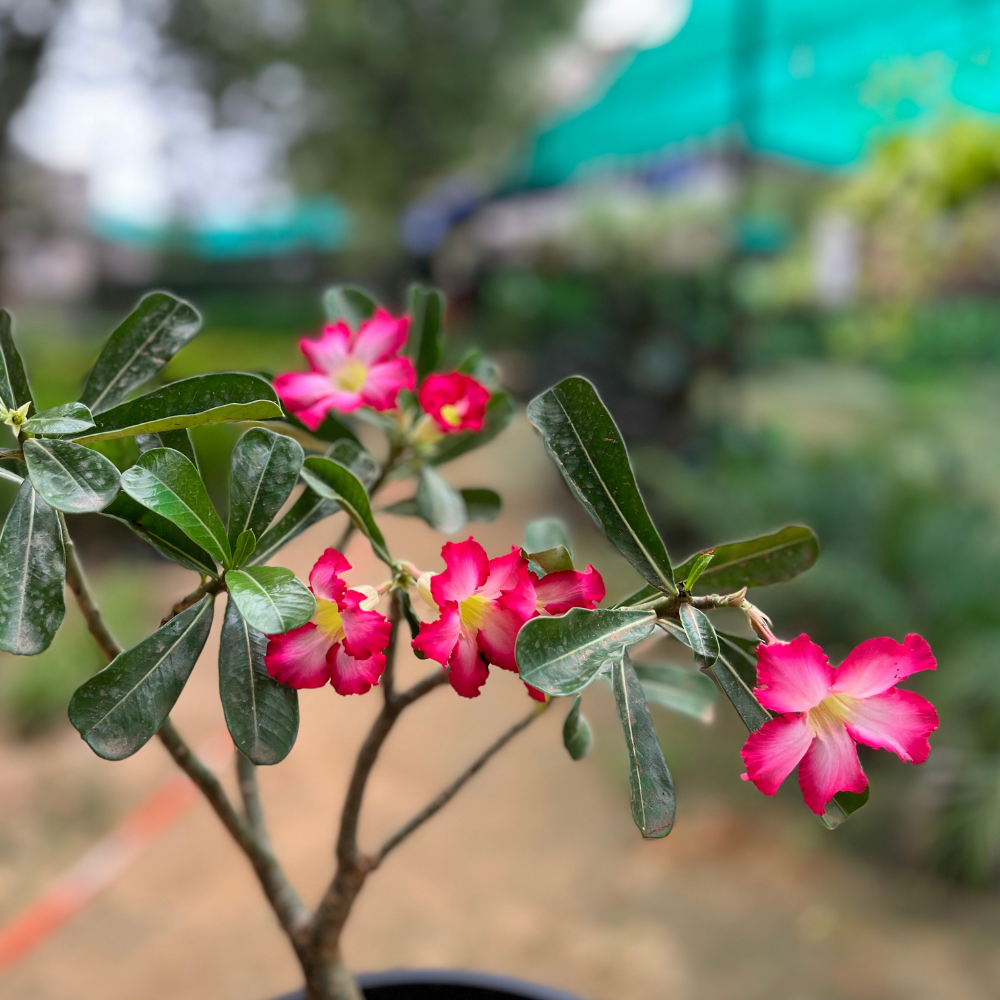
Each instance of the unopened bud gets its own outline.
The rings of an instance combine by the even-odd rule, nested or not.
[[[432,608],[437,608],[437,604],[433,597],[431,590],[431,579],[435,575],[429,572],[425,572],[419,576],[416,586],[420,597]]]
[[[380,599],[380,595],[376,588],[370,585],[362,584],[350,588],[367,596],[359,603],[359,608],[366,611],[374,610],[378,606]]]

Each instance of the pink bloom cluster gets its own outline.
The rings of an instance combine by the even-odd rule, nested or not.
[[[438,428],[446,434],[465,430],[476,432],[482,430],[487,404],[490,398],[490,392],[475,379],[458,372],[445,375],[429,375],[421,385],[418,398],[422,410],[430,416]]]
[[[326,326],[318,339],[302,339],[299,344],[310,365],[311,372],[282,374],[275,378],[273,387],[290,412],[311,430],[317,430],[330,410],[349,413],[366,404],[379,412],[395,408],[399,390],[415,388],[415,370],[409,358],[397,356],[407,341],[410,319],[407,315],[397,318],[380,308],[354,332],[342,321]]]
[[[763,706],[777,715],[748,738],[741,754],[748,772],[743,776],[766,795],[773,795],[786,777],[798,766],[799,783],[808,807],[819,815],[838,791],[862,792],[868,783],[857,756],[856,743],[891,750],[906,762],[924,763],[930,751],[928,736],[938,725],[938,715],[930,702],[916,693],[895,687],[898,682],[917,672],[936,669],[936,661],[926,640],[912,633],[900,644],[889,638],[872,638],[855,648],[837,669],[831,666],[823,650],[804,634],[789,642],[774,642],[758,646],[758,685],[754,693]]]
[[[490,560],[481,545],[471,538],[461,543],[445,543],[441,553],[447,569],[431,577],[428,597],[439,610],[438,620],[423,625],[412,646],[440,664],[450,666],[449,681],[458,694],[470,698],[478,696],[492,665],[516,672],[515,645],[518,630],[528,620],[540,614],[561,614],[573,607],[594,608],[606,591],[600,574],[590,566],[583,572],[570,570],[539,577],[530,570],[521,549],[515,546],[507,555]],[[534,698],[543,696],[529,688]]]
[[[329,682],[340,695],[363,694],[379,681],[385,666],[384,651],[389,641],[391,626],[385,617],[373,609],[378,602],[378,593],[348,588],[341,575],[352,567],[340,552],[329,547],[321,556],[310,573],[309,585],[317,600],[317,611],[310,622],[287,633],[271,637],[264,662],[272,678],[296,688],[317,688]]]

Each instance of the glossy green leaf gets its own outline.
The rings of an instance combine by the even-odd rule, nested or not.
[[[737,650],[752,663],[756,669],[757,653],[757,649],[761,641],[758,637],[750,638],[720,631],[717,630],[717,634],[722,642]]]
[[[257,536],[262,536],[295,487],[304,457],[302,446],[291,438],[260,427],[256,427],[247,431],[239,440],[233,452],[231,466],[230,509],[228,533],[230,544],[234,549],[238,538],[249,528]]]
[[[363,321],[371,317],[377,308],[377,302],[368,292],[357,286],[343,284],[333,286],[324,293],[323,301],[327,318],[332,324],[342,320],[353,330],[357,329]]]
[[[470,376],[494,393],[501,388],[499,368],[493,361],[482,353],[477,347],[467,353],[458,365],[457,370],[462,373]]]
[[[525,531],[523,548],[528,552],[537,552],[562,547],[572,552],[568,530],[565,524],[560,518],[548,517],[529,522]]]
[[[309,428],[283,407],[282,421],[299,430],[321,441],[329,443],[344,440],[359,443],[354,431],[331,410],[325,417],[319,427],[315,431]]]
[[[565,748],[573,760],[582,760],[592,748],[594,740],[592,730],[587,718],[581,714],[581,696],[577,695],[564,722],[563,731],[563,740]]]
[[[171,449],[154,449],[142,455],[137,463],[122,475],[122,489],[136,501],[180,527],[190,539],[205,550],[218,562],[228,567],[232,555],[226,531],[208,496],[207,491],[195,467],[185,456]]]
[[[681,625],[684,630],[697,663],[703,669],[710,668],[718,658],[720,650],[719,641],[711,622],[703,612],[689,604],[682,604],[678,610]]]
[[[16,409],[31,401],[33,397],[25,367],[13,339],[10,314],[5,310],[0,309],[0,402],[8,409]]]
[[[835,829],[855,812],[864,807],[869,801],[870,790],[867,786],[861,793],[855,793],[846,791],[838,792],[828,804],[821,820],[828,829]]]
[[[638,489],[621,434],[593,385],[585,379],[576,376],[563,380],[528,404],[528,417],[540,432],[548,450],[572,492],[610,540],[647,581],[667,593],[677,593],[666,549],[651,520]]]
[[[571,554],[565,546],[559,546],[539,552],[528,553],[528,560],[541,568],[546,574],[570,570],[574,568]]]
[[[217,573],[216,563],[208,553],[193,541],[173,522],[140,504],[125,492],[121,492],[112,503],[102,511],[103,515],[113,517],[128,526],[141,538],[167,558],[197,572],[213,576]]]
[[[119,493],[120,475],[114,464],[98,452],[66,440],[30,438],[23,441],[23,452],[32,484],[50,506],[69,513],[97,513],[112,502]]]
[[[111,461],[120,472],[124,472],[137,462],[142,452],[137,443],[138,439],[131,437],[122,437],[95,443],[87,442],[85,446],[103,455]]]
[[[748,540],[716,546],[715,554],[710,566],[702,573],[698,584],[700,590],[723,593],[736,591],[743,587],[761,587],[790,580],[811,567],[815,562],[819,552],[818,538],[808,527],[791,525],[773,534]],[[674,570],[679,580],[690,574],[699,553]]]
[[[749,731],[753,732],[761,728],[772,716],[757,700],[752,691],[726,656],[720,654],[712,670],[724,693],[732,704]]]
[[[254,565],[263,564],[292,540],[310,527],[341,509],[337,501],[327,499],[307,487],[283,517],[260,538],[250,561]]]
[[[97,755],[107,760],[121,760],[134,754],[160,729],[180,695],[208,638],[213,618],[213,597],[208,596],[176,616],[136,646],[124,652],[77,689],[69,704],[69,720]]]
[[[226,583],[230,593],[242,615],[251,626],[268,635],[280,634],[299,627],[309,621],[316,612],[316,601],[310,590],[296,578],[292,571],[284,568],[256,566],[226,573]]]
[[[368,492],[382,474],[382,468],[375,458],[357,442],[349,439],[342,439],[332,444],[326,451],[326,456],[351,471],[359,480]]]
[[[0,534],[0,649],[19,655],[32,655],[47,649],[64,619],[65,550],[57,514],[32,487],[30,482],[23,481]]]
[[[157,433],[136,435],[135,441],[141,453],[157,448],[171,448],[182,453],[198,468],[199,464],[190,431],[186,429],[172,430]]]
[[[625,737],[629,760],[631,809],[634,821],[645,839],[664,838],[672,829],[675,813],[675,797],[672,779],[663,754],[640,682],[626,652],[612,667],[612,682],[616,705]]]
[[[78,437],[78,441],[90,443],[118,437],[160,432],[231,421],[267,420],[281,415],[281,409],[271,385],[257,376],[240,373],[219,373],[193,377],[175,382],[147,394],[120,404],[95,416],[96,425],[93,430]]]
[[[297,693],[294,689],[271,678],[264,663],[268,642],[267,636],[247,623],[230,594],[222,629],[219,654],[219,681],[220,695],[228,728],[236,747],[256,765],[273,765],[284,759],[293,747],[298,732],[299,716]]]
[[[686,576],[680,577],[680,570],[677,571],[679,580],[683,580],[685,589],[690,592],[697,583],[699,579],[712,562],[715,556],[715,550],[708,551],[699,553],[692,557],[689,568],[685,563]]]
[[[387,564],[392,565],[392,559],[387,550],[383,536],[373,517],[367,492],[358,478],[345,467],[326,457],[310,456],[305,460],[301,474],[309,486],[318,494],[332,500],[337,500],[357,527],[369,540],[375,553]]]
[[[499,515],[502,508],[502,501],[500,495],[493,490],[482,488],[470,488],[459,491],[465,503],[467,522],[493,522]]]
[[[540,616],[525,623],[518,634],[516,644],[516,658],[521,678],[527,683],[549,694],[561,696],[574,694],[586,687],[597,675],[607,662],[620,659],[626,650],[650,634],[655,624],[654,612],[574,608],[560,616]]]
[[[450,535],[460,530],[466,522],[466,510],[464,498],[438,473],[432,467],[426,466],[420,470],[416,500],[419,515],[431,526],[443,534]]]
[[[190,304],[163,292],[146,295],[109,338],[88,376],[80,400],[96,414],[109,410],[160,371],[173,355],[196,335],[201,325],[201,317]]]
[[[701,672],[668,664],[653,664],[633,663],[634,668],[643,688],[647,701],[706,723],[713,721],[717,690],[713,681]]]
[[[435,369],[440,359],[442,350],[442,335],[445,306],[445,297],[439,289],[418,285],[412,285],[409,296],[411,321],[410,338],[415,347],[416,370],[418,383]]]
[[[234,569],[238,569],[244,565],[250,558],[256,548],[256,537],[252,529],[245,529],[238,537],[233,547],[233,554],[232,565]]]
[[[406,619],[411,635],[411,639],[416,639],[420,632],[421,622],[413,607],[412,601],[409,594],[405,589],[396,591],[399,597],[404,618]],[[413,649],[414,655],[419,659],[427,659],[426,654],[419,650]]]
[[[663,592],[657,587],[651,584],[647,584],[620,601],[614,606],[617,608],[634,606],[661,597]]]
[[[37,413],[22,426],[22,433],[26,436],[79,434],[94,426],[94,421],[90,410],[81,403],[69,403],[53,407]]]
[[[492,395],[487,405],[482,429],[478,432],[466,431],[445,435],[428,455],[427,460],[432,464],[439,465],[453,460],[466,453],[487,443],[497,436],[510,422],[515,412],[514,405],[508,394],[502,390]]]
[[[10,468],[5,467],[4,465],[0,464],[0,481],[9,482],[18,486],[24,481],[23,477],[19,475]]]

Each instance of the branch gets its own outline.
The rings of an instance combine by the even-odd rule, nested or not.
[[[386,840],[371,860],[371,869],[377,868],[382,862],[386,855],[437,813],[460,791],[462,787],[484,767],[486,763],[510,741],[546,711],[552,701],[548,701],[545,706],[535,709],[509,729],[492,744],[458,777],[394,834]]]
[[[244,807],[245,817],[256,836],[264,843],[270,843],[266,828],[260,797],[256,774],[256,766],[242,753],[237,750],[236,755],[236,766],[239,788]]]
[[[394,704],[401,710],[438,687],[447,683],[449,678],[448,671],[444,669],[439,669],[428,675],[403,692],[395,695]]]
[[[174,604],[169,613],[161,620],[160,627],[164,626],[170,620],[200,601],[206,595],[215,595],[226,588],[224,579],[220,577],[211,579],[204,582],[196,589]]]

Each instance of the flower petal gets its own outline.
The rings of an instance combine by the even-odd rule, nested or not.
[[[439,607],[450,601],[464,601],[486,582],[489,571],[489,562],[485,551],[480,544],[471,538],[459,543],[448,542],[442,547],[441,554],[446,566],[445,571],[434,575],[430,583],[432,597]]]
[[[286,633],[270,637],[265,657],[265,664],[271,677],[294,688],[315,688],[323,686],[330,680],[330,667],[327,661],[327,655],[331,645],[329,640],[312,622]]]
[[[293,372],[278,375],[273,382],[275,391],[288,408],[293,411],[306,409],[334,394],[335,390],[330,380],[324,374]]]
[[[604,598],[606,591],[602,576],[589,564],[584,572],[568,570],[547,574],[534,584],[538,610],[551,615],[560,615],[574,607],[592,609]]]
[[[351,565],[340,552],[332,548],[327,548],[318,559],[310,573],[309,585],[315,596],[323,598],[327,600],[339,602],[346,589],[346,583],[339,577],[351,569]]]
[[[344,695],[363,694],[370,690],[373,685],[377,684],[385,668],[386,659],[383,654],[377,653],[365,659],[359,659],[351,656],[346,652],[341,644],[337,644],[330,651],[331,683],[338,694]]]
[[[405,344],[408,336],[410,321],[410,316],[395,317],[379,306],[371,318],[361,324],[352,345],[351,354],[362,363],[370,366],[387,360],[395,355]]]
[[[905,761],[920,764],[926,760],[930,750],[928,736],[938,727],[938,716],[933,704],[915,692],[899,689],[891,690],[859,701],[854,705],[845,723],[848,732],[854,740],[875,748],[884,748],[892,751]]]
[[[421,386],[418,399],[421,407],[433,420],[439,429],[445,433],[464,431],[478,432],[482,429],[487,404],[490,398],[489,390],[473,378],[458,372],[428,376]]]
[[[843,724],[820,729],[799,766],[799,783],[807,806],[817,815],[823,815],[827,804],[838,791],[862,792],[867,786],[868,781],[861,767],[854,742]]]
[[[832,690],[861,699],[869,698],[887,691],[903,679],[918,671],[936,669],[936,661],[927,642],[919,634],[908,634],[901,645],[889,637],[875,638],[864,641],[851,652],[835,672]]]
[[[403,389],[413,390],[415,383],[415,372],[412,362],[409,358],[396,358],[372,365],[368,370],[365,382],[360,391],[365,403],[380,411],[393,409],[396,405],[399,391]]]
[[[757,731],[750,734],[741,753],[747,772],[747,776],[764,795],[774,795],[783,781],[800,762],[814,739],[814,735],[804,716],[788,715],[776,717],[768,721]]]
[[[477,697],[489,674],[489,667],[480,659],[475,637],[461,629],[450,660],[449,682],[458,694],[467,698]]]
[[[351,332],[348,326],[342,321],[335,324],[326,326],[318,339],[303,338],[300,342],[300,348],[307,359],[313,371],[328,375],[341,367],[350,354],[350,344]]]
[[[364,658],[383,651],[388,644],[391,633],[391,626],[387,619],[378,612],[365,610],[360,607],[361,602],[366,600],[366,595],[356,590],[347,590],[338,603],[342,619],[345,638],[343,644],[347,653],[353,657]]]
[[[512,610],[494,606],[486,611],[479,629],[477,639],[479,648],[486,656],[490,663],[512,671],[518,670],[515,658],[515,645],[518,632],[526,619]]]
[[[528,693],[531,698],[544,704],[548,701],[548,696],[540,690],[524,682]]]
[[[754,692],[763,706],[777,713],[805,712],[819,704],[828,694],[833,678],[833,671],[823,650],[804,634],[789,642],[776,642],[758,645],[758,683]]]
[[[435,621],[421,624],[419,633],[411,642],[413,648],[444,666],[448,663],[459,637],[460,623],[460,615],[457,603],[449,602],[441,606],[440,617]]]

